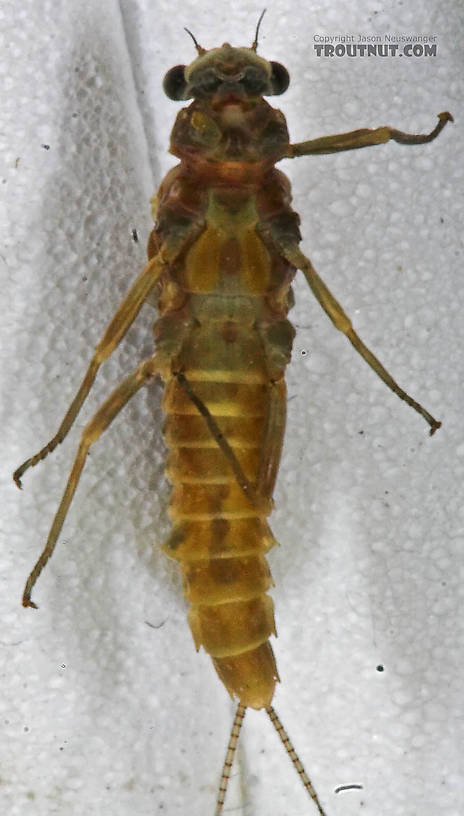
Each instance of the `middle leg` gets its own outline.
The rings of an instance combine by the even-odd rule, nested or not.
[[[344,333],[356,350],[365,360],[368,364],[393,392],[421,415],[429,425],[431,435],[441,426],[441,422],[436,420],[425,408],[400,387],[376,357],[364,343],[354,330],[350,319],[313,267],[310,261],[299,249],[297,245],[280,246],[280,250],[286,259],[295,267],[302,270],[311,289],[316,298],[333,323],[335,327]]]

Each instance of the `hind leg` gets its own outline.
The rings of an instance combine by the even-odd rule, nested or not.
[[[27,580],[22,599],[23,606],[37,608],[35,603],[31,599],[31,592],[41,572],[52,555],[76,489],[90,448],[108,426],[136,392],[151,379],[157,375],[154,360],[150,358],[139,365],[135,371],[120,384],[98,410],[83,430],[77,452],[63,496],[51,527],[45,547]]]

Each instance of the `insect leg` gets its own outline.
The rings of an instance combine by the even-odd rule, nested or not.
[[[280,246],[282,254],[294,266],[302,270],[314,295],[333,323],[335,327],[344,333],[358,352],[375,372],[398,397],[403,400],[421,415],[430,426],[430,436],[441,427],[441,423],[432,417],[431,414],[401,388],[353,329],[351,321],[315,270],[310,261],[299,249],[296,245]]]
[[[259,494],[271,500],[280,462],[286,418],[286,389],[284,379],[277,382],[271,382],[264,438],[262,448],[262,453],[256,486]]]
[[[222,772],[217,801],[215,816],[221,816],[231,771],[240,733],[241,728],[246,711],[246,707],[241,704],[238,704],[231,731]]]
[[[199,412],[204,418],[207,425],[213,437],[232,468],[238,484],[253,506],[267,508],[260,493],[250,482],[246,476],[234,452],[218,426],[214,418],[207,407],[194,391],[190,383],[182,372],[177,372],[176,377],[178,382],[185,391]]]
[[[164,269],[164,262],[159,254],[149,261],[138,277],[115,313],[96,349],[83,380],[55,436],[37,453],[22,464],[13,474],[13,478],[17,486],[21,488],[21,477],[28,468],[34,466],[56,448],[65,438],[81,408],[93,384],[100,366],[111,354],[125,335],[136,317],[151,290]]]
[[[311,155],[326,154],[377,145],[393,140],[399,143],[409,145],[420,144],[432,141],[437,137],[448,121],[455,121],[449,112],[443,112],[438,115],[439,122],[429,134],[410,134],[385,126],[374,129],[361,129],[346,133],[327,136],[316,139],[290,145],[284,157],[293,158],[304,155]]]
[[[306,790],[313,800],[318,810],[320,816],[327,816],[320,803],[316,792],[293,746],[291,741],[284,728],[277,714],[271,705],[266,710],[266,711],[280,738],[282,743],[290,758]]]
[[[52,555],[81,475],[87,455],[91,446],[99,437],[135,393],[151,379],[158,375],[152,357],[139,365],[136,370],[123,381],[119,385],[98,410],[83,430],[79,446],[67,484],[49,533],[45,547],[27,580],[22,599],[23,606],[37,608],[35,603],[31,599],[31,592],[39,576],[47,562]]]

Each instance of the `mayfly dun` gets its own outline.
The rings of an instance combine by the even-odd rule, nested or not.
[[[198,56],[189,66],[177,65],[165,74],[164,89],[171,101],[194,100],[178,114],[171,136],[170,151],[181,161],[166,175],[153,202],[155,225],[148,243],[148,263],[132,285],[103,334],[81,384],[54,438],[18,468],[13,477],[19,488],[24,471],[40,462],[64,440],[90,391],[100,367],[123,339],[144,303],[156,301],[160,315],[154,326],[155,352],[121,382],[85,426],[66,487],[44,549],[27,580],[22,605],[37,608],[30,594],[55,547],[91,447],[140,387],[160,377],[164,384],[164,438],[169,451],[167,473],[172,488],[169,509],[173,529],[163,548],[179,564],[189,607],[189,623],[196,648],[206,650],[223,685],[237,704],[216,802],[216,816],[221,814],[240,730],[247,708],[265,709],[320,816],[326,812],[272,705],[278,674],[270,639],[275,633],[273,604],[268,592],[273,583],[265,554],[276,544],[268,524],[282,447],[286,414],[285,374],[295,333],[287,315],[293,303],[291,285],[297,270],[302,270],[310,289],[337,329],[343,332],[360,355],[393,392],[423,417],[433,435],[441,423],[402,389],[356,333],[349,318],[300,249],[299,217],[291,208],[290,182],[274,165],[282,159],[326,154],[384,144],[391,140],[407,146],[432,142],[453,117],[447,112],[440,113],[435,127],[429,134],[411,134],[386,126],[332,135],[294,144],[290,143],[284,115],[265,101],[265,97],[283,94],[290,83],[286,67],[257,55],[260,17],[252,46],[234,47],[227,43],[207,51],[192,36]]]

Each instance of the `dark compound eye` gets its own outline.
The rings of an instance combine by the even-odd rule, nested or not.
[[[188,84],[185,78],[185,65],[178,65],[169,70],[164,77],[163,86],[164,91],[169,98],[176,101],[185,100],[193,96],[197,97],[214,93],[224,80],[218,76],[214,68],[206,68],[190,76]],[[272,95],[280,95],[286,90],[289,84],[289,74],[284,66],[276,62],[270,62],[272,70],[270,81],[264,73],[254,66],[247,66],[244,70],[243,74],[239,81],[249,96]]]
[[[272,95],[279,95],[285,92],[289,86],[290,78],[287,69],[280,63],[271,61],[272,72],[271,79]]]
[[[163,88],[165,93],[170,99],[178,101],[186,98],[184,95],[186,87],[186,83],[184,71],[186,65],[178,65],[169,70],[166,74],[163,81]]]
[[[195,95],[207,94],[211,94],[219,87],[222,82],[221,78],[219,78],[216,72],[212,67],[208,69],[204,69],[196,75],[194,73],[190,78],[190,84],[195,88]]]
[[[240,80],[240,84],[244,87],[248,94],[254,96],[258,96],[264,94],[267,88],[268,82],[264,72],[252,66],[249,66],[245,68],[243,76]]]

